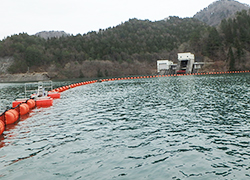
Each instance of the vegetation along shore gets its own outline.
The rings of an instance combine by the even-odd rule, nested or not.
[[[0,73],[1,77],[7,76],[11,77],[11,74],[24,73],[41,73],[51,79],[80,78],[117,76],[152,74],[156,73],[156,61],[160,59],[167,59],[177,62],[177,52],[192,52],[196,56],[196,61],[209,62],[201,71],[205,72],[212,71],[250,70],[250,13],[249,6],[235,1],[224,0],[215,2],[196,14],[191,18],[180,18],[175,16],[166,18],[160,21],[153,22],[148,20],[131,19],[117,26],[90,32],[86,34],[70,35],[63,32],[42,32],[35,35],[29,35],[25,33],[10,36],[0,41]]]

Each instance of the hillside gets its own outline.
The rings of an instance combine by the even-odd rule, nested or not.
[[[211,26],[216,26],[220,24],[223,19],[232,18],[235,14],[236,12],[244,10],[248,10],[250,7],[249,5],[240,3],[236,1],[232,0],[220,0],[213,3],[199,12],[194,15],[194,19],[195,18]]]
[[[83,35],[69,36],[65,37],[48,39],[46,40],[42,38],[25,34],[14,35],[6,39],[1,42],[0,57],[11,56],[15,56],[15,63],[9,68],[9,72],[14,73],[19,73],[26,72],[28,68],[32,71],[50,71],[56,74],[54,76],[78,77],[107,76],[133,74],[148,74],[155,70],[155,61],[158,59],[171,59],[176,60],[176,55],[178,47],[182,44],[194,38],[199,38],[207,27],[202,23],[195,19],[189,18],[182,19],[177,17],[172,17],[166,21],[162,21],[152,22],[148,20],[144,20],[132,19],[118,26],[97,32],[90,32]],[[76,68],[73,72],[69,73],[72,68]]]
[[[42,38],[39,36],[31,36],[25,33],[12,36],[0,41],[0,59],[5,63],[0,69],[0,75],[6,73],[47,72],[49,77],[54,78],[74,78],[134,75],[155,73],[156,69],[156,61],[159,59],[168,59],[177,62],[177,52],[191,52],[196,55],[196,60],[213,62],[215,64],[205,67],[204,71],[250,70],[250,10],[244,10],[235,14],[232,18],[224,19],[217,27],[209,26],[202,22],[194,18],[185,18],[173,17],[160,21],[155,21],[132,19],[115,27],[91,32],[81,35],[62,36],[58,38]],[[10,66],[9,59],[13,62]]]

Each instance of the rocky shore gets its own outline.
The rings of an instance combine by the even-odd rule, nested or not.
[[[43,72],[41,73],[29,73],[13,74],[4,74],[0,75],[0,83],[7,82],[24,82],[33,81],[31,82],[38,81],[43,81],[50,80],[49,76],[47,72]]]

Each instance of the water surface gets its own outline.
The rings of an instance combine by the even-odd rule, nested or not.
[[[223,179],[248,179],[250,175],[250,109],[249,100],[250,74],[235,74],[227,75],[191,76],[128,80],[98,83],[82,86],[61,93],[61,99],[55,100],[52,107],[32,110],[28,117],[22,117],[18,123],[7,128],[0,140],[0,175],[1,179],[103,179]],[[24,94],[20,88],[23,84],[0,84],[0,108],[10,105],[15,98]],[[55,85],[69,84],[72,82],[55,82]]]

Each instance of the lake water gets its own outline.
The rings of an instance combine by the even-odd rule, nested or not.
[[[34,179],[89,179],[93,180],[126,179],[171,179],[175,180],[180,179],[250,179],[250,74],[190,76],[127,80],[98,83],[77,87],[66,91],[61,94],[61,99],[54,100],[53,106],[48,108],[33,109],[28,117],[22,117],[17,124],[9,126],[0,139],[0,179],[15,179],[19,180]],[[24,84],[20,83],[13,84],[0,84],[0,108],[3,113],[5,106],[10,106],[14,99],[23,95]],[[70,84],[73,82],[55,82],[55,86]]]

